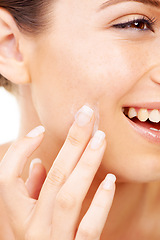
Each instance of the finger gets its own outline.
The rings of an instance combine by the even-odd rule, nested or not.
[[[19,140],[12,144],[11,146],[2,160],[0,164],[0,190],[2,199],[5,204],[6,210],[11,221],[14,226],[17,227],[19,226],[17,225],[22,223],[22,221],[29,215],[27,214],[31,212],[36,201],[34,199],[30,199],[27,190],[23,181],[19,176],[20,176],[27,159],[32,153],[40,144],[43,138],[44,127],[40,126],[33,130],[22,139]]]
[[[96,193],[90,207],[80,223],[76,236],[75,240],[85,240],[83,239],[99,240],[101,235],[109,213],[113,200],[113,199],[115,192],[115,185],[116,177],[112,174],[108,174],[106,178],[102,183]]]
[[[34,129],[28,134],[23,138],[13,143],[8,150],[6,154],[2,160],[0,164],[0,174],[1,178],[5,178],[7,182],[7,179],[16,178],[20,176],[27,160],[30,155],[37,149],[40,144],[43,138],[43,134],[45,130],[43,126],[39,126]]]
[[[55,206],[53,216],[53,239],[58,239],[60,240],[65,238],[72,239],[75,234],[76,225],[78,220],[82,205],[82,203],[87,193],[95,175],[100,165],[105,149],[106,145],[105,136],[104,132],[100,131],[97,131],[94,136],[91,140],[80,160],[68,179],[59,192],[56,198]],[[67,229],[66,227],[67,224]]]
[[[29,176],[25,184],[28,191],[30,197],[34,199],[38,199],[40,191],[45,180],[46,176],[46,171],[43,165],[42,166],[42,161],[39,159],[33,159],[30,166]]]
[[[71,127],[68,134],[65,142],[54,163],[49,172],[45,182],[42,188],[36,208],[35,213],[35,217],[34,221],[36,225],[42,224],[47,225],[51,223],[52,219],[53,207],[55,198],[58,192],[70,174],[73,170],[84,151],[88,143],[92,133],[95,119],[94,120],[94,115],[93,110],[86,106],[83,106],[76,115],[75,121]],[[43,223],[39,222],[42,216],[43,216]],[[46,216],[46,220],[45,218],[44,216]]]

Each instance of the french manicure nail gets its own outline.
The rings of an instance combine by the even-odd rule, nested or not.
[[[34,138],[40,135],[45,132],[45,128],[43,126],[39,126],[35,128],[29,132],[26,136],[32,138]]]
[[[90,122],[93,115],[93,111],[94,112],[91,108],[86,105],[85,105],[76,113],[75,118],[75,120],[78,125],[78,126],[82,127],[89,123]]]
[[[30,175],[33,168],[35,164],[40,163],[41,164],[42,163],[41,159],[37,158],[36,158],[32,160],[29,168],[29,175]]]
[[[115,175],[111,174],[107,174],[107,175],[104,181],[103,188],[106,190],[112,190],[115,182],[116,180],[116,179]]]
[[[96,130],[96,132],[91,140],[90,147],[93,149],[98,149],[102,144],[104,140],[106,135],[105,134],[103,131],[98,130],[97,132]]]

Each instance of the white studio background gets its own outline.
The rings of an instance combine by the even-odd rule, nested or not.
[[[7,92],[4,88],[0,87],[0,144],[2,144],[13,140],[17,138],[19,127],[19,118],[20,120],[18,105],[15,97],[11,94]]]

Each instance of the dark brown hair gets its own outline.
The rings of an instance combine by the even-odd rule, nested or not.
[[[49,22],[47,18],[47,14],[46,14],[49,10],[50,2],[55,0],[0,0],[0,8],[4,8],[5,9],[11,14],[20,30],[27,34],[39,34],[43,32],[49,24]],[[12,92],[13,89],[14,91],[15,86],[9,81],[2,76],[0,74],[0,86],[4,87],[8,90]]]

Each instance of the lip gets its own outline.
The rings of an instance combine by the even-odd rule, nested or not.
[[[124,108],[128,107],[129,109],[129,107],[138,108],[143,108],[152,110],[155,109],[160,110],[160,102],[147,102],[149,103],[145,102],[140,102],[142,103],[131,104],[123,106]]]
[[[124,115],[125,117],[128,121],[128,122],[134,130],[135,131],[144,138],[148,141],[154,143],[160,143],[160,131],[156,131],[149,129],[146,128],[137,124]]]

